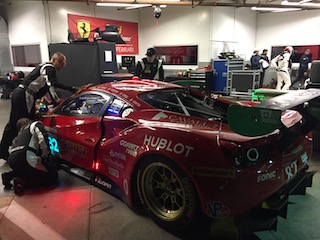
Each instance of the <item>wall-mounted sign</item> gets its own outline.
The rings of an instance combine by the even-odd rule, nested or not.
[[[157,55],[163,59],[165,65],[197,65],[198,63],[198,47],[197,45],[193,45],[191,46],[156,46],[154,47],[156,51]]]
[[[117,55],[136,55],[139,53],[138,44],[138,23],[121,21],[112,20],[78,15],[68,14],[68,28],[75,38],[94,38],[96,33],[91,30],[99,28],[103,28],[109,25],[114,25],[118,27],[118,30],[122,38],[127,44],[116,44],[116,51]]]

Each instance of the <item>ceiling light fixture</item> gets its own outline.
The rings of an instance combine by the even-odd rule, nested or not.
[[[112,3],[103,2],[101,3],[96,3],[96,6],[102,6],[113,7],[117,7],[132,8],[130,9],[137,8],[148,7],[152,5],[150,4],[137,4],[121,3]]]
[[[320,3],[309,2],[312,0],[303,0],[299,2],[288,2],[287,0],[283,0],[281,3],[281,5],[290,6],[298,6],[302,7],[306,6],[311,7],[316,7],[316,6],[320,7]]]
[[[279,12],[294,11],[298,11],[303,9],[301,8],[284,8],[268,7],[252,7],[251,10],[262,11],[266,11]]]

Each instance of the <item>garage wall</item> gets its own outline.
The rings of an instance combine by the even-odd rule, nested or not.
[[[299,45],[320,44],[320,10],[313,10],[309,11],[290,12],[278,14],[280,13],[261,13],[258,15],[257,28],[257,47],[271,49],[271,46],[284,45]]]
[[[40,44],[42,61],[48,60],[48,51],[47,44],[46,29],[44,11],[44,7],[41,1],[23,1],[15,2],[17,1],[12,1],[11,5],[7,7],[8,31],[10,43],[11,45],[32,44]]]
[[[199,45],[199,58],[200,66],[209,63],[211,59],[215,59],[223,49],[224,43],[227,43],[229,48],[244,57],[250,58],[255,47],[256,31],[256,13],[247,8],[215,7],[184,7],[170,6],[164,9],[157,28],[155,18],[152,19],[153,9],[143,9],[140,20],[140,46],[142,51],[153,45],[189,45],[194,44]]]
[[[0,76],[4,76],[5,73],[10,72],[13,70],[13,67],[10,60],[10,46],[8,34],[8,28],[7,23],[4,18],[0,15]]]
[[[93,4],[88,4],[84,2],[77,3],[67,2],[54,2],[26,1],[13,1],[11,5],[6,8],[6,12],[8,16],[9,34],[9,38],[12,45],[27,44],[40,44],[42,61],[46,61],[49,59],[48,48],[48,44],[53,43],[58,43],[67,42],[67,13],[82,15],[86,15],[102,18],[109,18],[115,20],[119,20],[135,22],[139,22],[139,15],[136,10],[128,11],[119,11],[115,8],[97,7]],[[18,70],[29,71],[29,68],[15,68]]]
[[[212,8],[211,36],[210,41],[210,46],[211,58],[216,59],[219,54],[224,50],[228,50],[232,51],[234,50],[237,55],[239,55],[245,59],[250,59],[251,56],[256,44],[256,20],[257,16],[255,11],[253,11],[249,8],[216,7]]]
[[[198,45],[199,57],[199,62],[209,62],[209,50],[210,22],[210,7],[198,7],[194,8],[188,7],[168,6],[167,8],[163,9],[162,14],[158,21],[158,27],[156,24],[156,20],[153,16],[153,8],[146,8],[141,10],[140,20],[139,24],[140,32],[139,44],[141,57],[143,57],[147,48],[157,45],[165,46],[168,45]]]
[[[238,33],[240,30],[242,39],[246,44],[237,44],[237,48],[239,49],[248,47],[252,53],[252,44],[255,38],[255,15],[246,9],[199,7],[194,8],[186,7],[169,6],[163,10],[162,14],[156,27],[156,20],[153,15],[153,8],[146,8],[138,10],[123,11],[119,11],[115,8],[97,7],[94,4],[65,2],[43,2],[32,1],[20,2],[13,2],[12,6],[8,8],[9,18],[9,36],[13,44],[30,43],[41,43],[41,52],[43,61],[49,58],[46,44],[53,43],[67,42],[67,15],[68,13],[120,20],[126,21],[139,22],[139,41],[140,57],[143,57],[147,48],[154,45],[199,45],[199,61],[201,66],[209,63],[211,58],[217,57],[212,51],[212,40],[233,41],[238,41]],[[25,30],[31,28],[33,32],[32,35],[25,35],[23,39],[19,33],[21,28]],[[218,48],[220,53],[221,42]],[[20,27],[26,25],[28,27]]]

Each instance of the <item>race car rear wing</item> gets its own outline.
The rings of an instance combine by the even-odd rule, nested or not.
[[[303,107],[304,103],[316,98],[320,97],[320,89],[309,89],[305,90],[295,90],[269,99],[257,105],[251,107],[238,105],[230,105],[228,108],[228,124],[233,131],[241,135],[253,137],[268,134],[279,128],[282,124],[281,119],[282,111],[293,109],[298,111],[303,117],[313,123],[308,125],[310,129],[306,128],[305,131],[310,131],[315,125],[315,116],[313,116]]]

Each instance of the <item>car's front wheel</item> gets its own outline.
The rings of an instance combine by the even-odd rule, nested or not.
[[[166,229],[172,231],[182,231],[192,224],[199,212],[198,198],[194,188],[190,180],[177,165],[165,157],[159,156],[151,156],[140,163],[137,176],[137,187],[141,203],[157,224]]]

